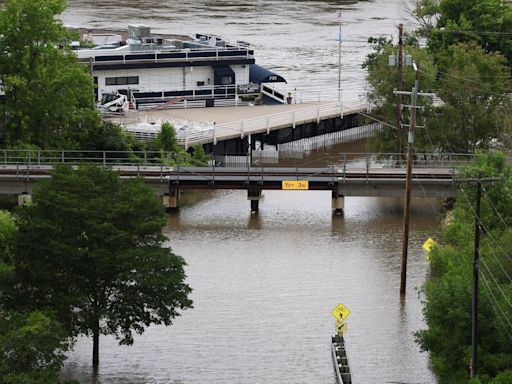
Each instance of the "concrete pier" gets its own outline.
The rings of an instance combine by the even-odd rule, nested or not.
[[[260,189],[248,189],[248,200],[250,201],[251,207],[251,213],[257,213],[259,210],[259,203],[262,198],[262,190]]]
[[[341,216],[344,212],[344,199],[345,199],[344,195],[340,194],[338,189],[332,191],[332,208],[335,214],[340,214]]]

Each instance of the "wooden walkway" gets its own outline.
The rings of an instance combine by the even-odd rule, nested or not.
[[[111,117],[110,120],[120,124],[128,130],[139,136],[145,135],[149,138],[157,134],[161,124],[167,121],[172,123],[177,130],[179,143],[186,147],[196,144],[205,144],[237,138],[242,138],[255,134],[268,133],[272,131],[312,122],[318,123],[323,120],[351,115],[367,111],[367,104],[359,100],[354,101],[332,102],[315,102],[299,104],[289,104],[254,106],[238,106],[224,107],[136,111],[130,111],[123,116]]]

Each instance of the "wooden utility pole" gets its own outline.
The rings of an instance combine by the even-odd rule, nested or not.
[[[398,51],[397,74],[397,113],[397,120],[396,143],[395,152],[398,156],[397,161],[399,160],[402,149],[401,137],[402,127],[402,94],[399,92],[403,91],[403,24],[400,24],[399,27]]]
[[[409,228],[410,205],[412,185],[412,169],[414,145],[414,139],[416,120],[416,111],[418,91],[419,81],[419,71],[416,71],[416,77],[415,84],[412,90],[411,95],[410,118],[408,137],[407,168],[405,196],[404,216],[403,227],[402,248],[401,267],[400,294],[403,295],[406,293],[406,282],[407,264],[408,250]]]
[[[475,211],[476,215],[475,220],[475,235],[474,246],[473,269],[472,303],[472,356],[470,377],[473,378],[477,376],[477,350],[478,342],[477,338],[478,324],[478,294],[479,272],[480,267],[479,264],[479,253],[480,235],[482,231],[481,227],[480,214],[481,201],[482,183],[480,179],[477,184],[476,206]]]
[[[410,108],[410,122],[408,136],[407,168],[406,179],[403,228],[402,248],[401,267],[400,294],[405,296],[406,290],[407,259],[408,255],[409,225],[410,207],[412,184],[412,176],[413,156],[416,121],[417,100],[418,96],[425,96],[432,97],[435,95],[431,93],[418,93],[419,81],[419,69],[415,62],[413,64],[416,74],[416,80],[411,92],[395,91],[396,94],[409,95],[411,96],[411,105],[407,106]]]

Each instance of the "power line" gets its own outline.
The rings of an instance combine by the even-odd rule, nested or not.
[[[502,290],[500,285],[496,280],[494,276],[487,265],[487,264],[484,259],[482,259],[482,263],[487,270],[490,276],[498,288],[500,292],[504,297],[506,301],[511,308],[512,310],[512,303],[509,299],[508,297],[503,290]]]

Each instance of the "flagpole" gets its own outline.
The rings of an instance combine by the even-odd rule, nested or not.
[[[341,101],[341,47],[342,37],[341,33],[342,33],[341,13],[341,9],[339,9],[337,14],[338,18],[339,26],[339,32],[338,39],[339,43],[338,48],[338,96],[338,101]]]

